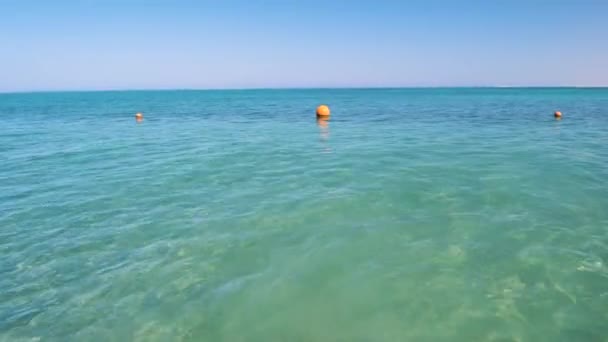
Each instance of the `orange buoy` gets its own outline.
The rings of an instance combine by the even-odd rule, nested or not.
[[[319,117],[329,117],[330,115],[330,110],[328,106],[324,105],[320,105],[316,110],[316,115]]]
[[[557,119],[561,119],[562,117],[562,113],[559,111],[555,111],[554,113],[554,117]]]
[[[135,117],[137,121],[142,121],[143,119],[143,114],[140,112],[139,112],[135,114]]]

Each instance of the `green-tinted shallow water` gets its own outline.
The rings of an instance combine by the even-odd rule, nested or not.
[[[205,91],[6,94],[0,96],[0,341],[608,341],[608,89],[400,89],[394,90]],[[334,115],[326,128],[314,121],[314,109],[321,101],[330,104]],[[146,121],[136,125],[133,114],[143,110]],[[564,120],[554,121],[552,111],[564,111]]]

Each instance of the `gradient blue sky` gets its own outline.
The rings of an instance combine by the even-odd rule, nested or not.
[[[306,0],[220,0],[212,1],[148,0],[72,0],[0,0],[0,91],[178,88],[319,87],[400,86],[463,86],[512,85],[535,86],[549,85],[608,86],[608,0],[498,0],[476,1]]]

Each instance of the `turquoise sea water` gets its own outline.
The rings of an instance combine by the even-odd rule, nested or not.
[[[608,89],[381,89],[351,90],[186,91],[0,94],[0,341],[608,341]],[[327,102],[333,114],[329,123],[317,123],[313,108]],[[146,119],[137,125],[133,113],[143,111]],[[564,120],[553,120],[553,110],[562,110]]]

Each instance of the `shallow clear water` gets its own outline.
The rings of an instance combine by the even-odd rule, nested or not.
[[[390,89],[382,90],[198,91],[0,94],[0,341],[42,340],[79,341],[608,341],[608,89]],[[328,124],[316,123],[313,108],[326,101],[334,112]],[[145,122],[136,124],[133,115],[143,110]],[[554,121],[552,111],[564,111],[564,120]]]

